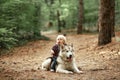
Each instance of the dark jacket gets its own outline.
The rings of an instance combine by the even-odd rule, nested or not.
[[[52,48],[52,49],[54,52],[53,57],[58,57],[60,50],[60,46],[57,44],[55,44]]]

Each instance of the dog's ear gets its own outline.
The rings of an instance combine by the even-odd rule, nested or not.
[[[64,49],[64,45],[60,45],[60,49],[63,50]]]
[[[71,43],[71,47],[73,47],[73,43]]]

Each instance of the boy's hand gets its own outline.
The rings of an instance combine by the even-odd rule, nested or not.
[[[52,49],[51,52],[52,56],[54,53],[54,51]]]

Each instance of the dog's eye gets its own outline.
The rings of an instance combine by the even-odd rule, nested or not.
[[[70,52],[68,50],[65,52]]]

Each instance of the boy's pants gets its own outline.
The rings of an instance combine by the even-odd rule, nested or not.
[[[55,67],[57,63],[57,57],[54,57],[52,58],[51,69],[56,70]]]

